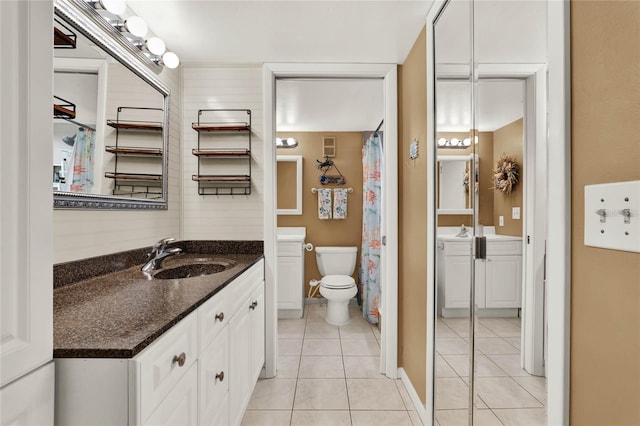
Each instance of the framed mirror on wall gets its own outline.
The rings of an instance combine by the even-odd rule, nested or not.
[[[278,186],[277,201],[277,215],[302,215],[302,188],[303,184],[302,165],[303,159],[301,155],[277,155],[277,164],[276,166]]]
[[[167,209],[168,133],[168,111],[170,91],[155,75],[160,69],[140,53],[135,51],[132,44],[108,24],[85,2],[74,0],[57,0],[55,4],[54,29],[54,79],[53,118],[54,122],[52,172],[52,186],[54,193],[54,208],[65,209],[89,208],[94,209]]]

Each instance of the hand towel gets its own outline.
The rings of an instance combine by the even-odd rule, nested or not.
[[[348,189],[336,188],[334,191],[334,198],[333,219],[346,219],[347,213]]]
[[[317,189],[318,199],[318,216],[320,220],[331,219],[332,212],[331,203],[332,205],[331,194],[332,189]]]

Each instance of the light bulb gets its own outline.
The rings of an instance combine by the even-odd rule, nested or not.
[[[475,144],[478,144],[478,140],[479,142],[478,136],[476,136],[474,137],[475,141]]]
[[[471,144],[471,139],[469,138],[465,138],[463,141],[463,145],[466,146],[470,146]]]
[[[452,138],[451,141],[451,145],[454,146],[458,146],[460,141],[456,138]]]
[[[103,9],[104,9],[115,15],[119,15],[125,12],[126,8],[126,4],[124,0],[99,0],[99,2]]]
[[[448,141],[444,138],[439,138],[437,142],[439,146],[445,146],[447,142]]]
[[[162,57],[162,60],[165,66],[172,69],[177,68],[180,62],[178,56],[174,53],[169,51],[169,52],[164,53]]]
[[[125,22],[125,29],[134,36],[142,38],[146,35],[148,31],[148,27],[145,21],[141,18],[137,16],[132,16],[127,18]]]
[[[153,54],[158,56],[163,54],[164,53],[166,49],[166,45],[165,44],[160,38],[156,37],[150,37],[146,42],[147,49]]]

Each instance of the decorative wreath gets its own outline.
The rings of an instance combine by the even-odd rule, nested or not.
[[[470,175],[468,167],[465,171],[464,175],[463,184],[463,185],[467,194],[469,193]]]
[[[513,157],[505,153],[502,153],[497,162],[496,167],[492,170],[494,175],[494,185],[492,188],[509,196],[518,182],[519,172],[520,167]]]

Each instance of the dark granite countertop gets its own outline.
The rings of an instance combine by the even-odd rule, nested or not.
[[[218,253],[214,256],[235,261],[236,265],[224,271],[206,276],[170,280],[149,279],[140,270],[141,264],[103,275],[64,285],[54,290],[54,358],[129,358],[133,357],[179,321],[190,313],[263,257],[262,253],[242,254]],[[164,269],[187,263],[197,254],[191,253],[167,258],[163,265]]]

